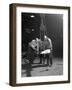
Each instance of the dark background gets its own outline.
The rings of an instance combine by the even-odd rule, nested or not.
[[[47,36],[52,40],[53,48],[53,56],[56,57],[63,57],[63,15],[61,14],[45,14],[45,23],[47,32]],[[28,42],[32,41],[31,40],[36,38],[37,36],[39,39],[40,35],[40,28],[41,20],[40,15],[42,14],[39,14],[35,13],[37,14],[33,13],[22,13],[22,18],[21,16],[22,20],[22,25],[21,23],[22,27],[22,52],[25,52],[27,50]],[[35,16],[32,18],[31,15]]]

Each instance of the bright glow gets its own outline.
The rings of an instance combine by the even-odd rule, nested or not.
[[[34,29],[31,30],[34,31]]]
[[[44,38],[47,39],[47,36],[45,34]]]
[[[36,16],[32,15],[29,17],[33,18]]]

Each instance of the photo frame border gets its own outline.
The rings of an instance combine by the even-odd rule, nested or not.
[[[9,84],[12,86],[25,86],[40,85],[55,84],[66,83],[70,83],[70,7],[64,6],[57,6],[43,5],[29,4],[25,4],[13,3],[9,5],[9,14],[10,12],[9,16],[10,14],[9,18],[10,16],[9,21],[10,19],[9,23],[10,27],[9,25],[10,30],[9,35],[10,35],[9,38],[10,36],[9,43],[9,47],[10,45],[9,50],[10,54],[9,57],[10,61],[9,59],[9,68],[10,66],[9,73]],[[54,9],[52,8],[57,9],[61,9],[68,10],[68,80],[66,81],[60,81],[46,82],[40,82],[36,83],[38,82],[34,83],[21,83],[17,84],[16,81],[16,8],[19,7],[25,7],[40,8],[50,8]]]

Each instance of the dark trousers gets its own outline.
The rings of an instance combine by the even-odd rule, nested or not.
[[[48,56],[48,53],[46,57],[47,59],[47,64],[48,66],[52,66],[53,60],[52,62],[52,57],[51,52]]]
[[[44,64],[46,60],[48,66],[51,66],[52,64],[52,53],[48,54],[40,54],[40,63],[42,64],[43,63]]]
[[[27,53],[26,57],[27,56],[26,58],[29,60],[30,64],[32,64],[35,58],[36,54],[32,47],[28,47]]]

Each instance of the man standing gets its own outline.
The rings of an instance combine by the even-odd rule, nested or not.
[[[52,65],[52,42],[50,38],[48,38],[45,34],[44,39],[44,41],[42,43],[42,47],[39,48],[41,48],[40,59],[40,63],[43,63],[41,62],[45,63],[45,59],[47,59],[47,65],[50,66]]]

